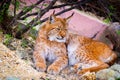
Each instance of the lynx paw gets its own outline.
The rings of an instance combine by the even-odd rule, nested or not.
[[[52,66],[52,65],[48,67],[47,72],[50,74],[55,74],[53,75],[59,74],[60,70],[57,66]]]
[[[36,69],[41,72],[44,72],[46,69],[46,65],[42,63],[39,63],[39,62],[34,65],[36,65]]]

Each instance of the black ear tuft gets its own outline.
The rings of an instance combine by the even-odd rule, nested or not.
[[[66,18],[67,22],[74,14],[74,11],[70,16]]]
[[[54,23],[55,22],[55,18],[52,14],[52,16],[50,16],[49,21],[50,19],[50,23]]]
[[[55,9],[49,18],[50,23],[54,23],[55,21],[55,17],[56,19],[55,14]]]

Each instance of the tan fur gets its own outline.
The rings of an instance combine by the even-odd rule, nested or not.
[[[78,70],[77,74],[78,72],[78,74],[82,74],[88,71],[97,71],[101,69],[103,69],[109,67],[108,63],[109,65],[109,63],[112,64],[113,64],[115,60],[117,57],[115,53],[105,44],[101,42],[99,42],[95,40],[89,39],[91,38],[86,38],[86,37],[71,33],[69,33],[69,38],[67,44],[69,46],[67,46],[69,61],[69,65],[73,65],[75,70]]]
[[[66,20],[61,18],[57,18],[54,16],[50,16],[55,19],[49,20],[47,21],[45,25],[41,28],[40,28],[37,39],[36,40],[35,49],[33,55],[35,63],[36,69],[39,71],[46,71],[46,69],[48,73],[53,74],[57,74],[64,68],[68,65],[68,59],[66,50],[66,46],[65,46],[64,42],[66,42],[66,38],[67,30],[66,32],[67,25]],[[48,66],[48,69],[46,65],[46,60],[47,60],[52,63],[52,64]]]
[[[96,71],[109,67],[108,63],[109,64],[113,64],[115,60],[117,57],[115,53],[105,44],[101,42],[96,41],[86,37],[71,33],[68,33],[67,26],[68,26],[67,23],[66,19],[60,18],[56,18],[55,16],[51,16],[51,20],[50,18],[46,23],[39,31],[37,39],[36,38],[35,50],[33,54],[34,59],[37,70],[42,71],[46,71],[46,69],[48,73],[54,74],[58,74],[61,70],[67,66],[68,62],[69,62],[69,65],[73,65],[73,68],[79,72],[76,73],[80,74],[84,73],[88,71]],[[52,63],[47,69],[46,63],[46,59]],[[67,44],[67,48],[66,49],[65,43]],[[68,56],[66,55],[68,54]],[[67,52],[68,50],[68,53]],[[68,60],[69,58],[69,61]]]

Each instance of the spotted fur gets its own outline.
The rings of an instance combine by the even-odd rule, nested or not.
[[[68,65],[68,58],[67,53],[66,49],[67,50],[65,45],[67,33],[67,23],[66,19],[62,18],[57,18],[56,16],[52,15],[51,15],[49,20],[46,22],[44,26],[39,29],[38,36],[36,40],[35,49],[33,55],[35,63],[36,69],[39,71],[46,71],[51,74],[57,74],[64,68]],[[51,66],[50,64],[47,68],[46,61],[47,59],[50,63],[51,61]]]
[[[73,65],[75,70],[79,71],[76,73],[81,74],[82,74],[88,71],[93,71],[95,72],[101,69],[103,69],[109,67],[108,63],[109,64],[113,64],[117,57],[115,53],[105,44],[101,42],[94,40],[91,39],[83,36],[71,33],[69,33],[69,36],[67,44],[68,55],[69,61],[69,65]]]

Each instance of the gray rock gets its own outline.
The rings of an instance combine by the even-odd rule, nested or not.
[[[96,73],[96,78],[102,80],[115,80],[119,78],[120,78],[120,65],[118,64],[114,64],[114,65],[107,69],[105,69],[101,70]]]

